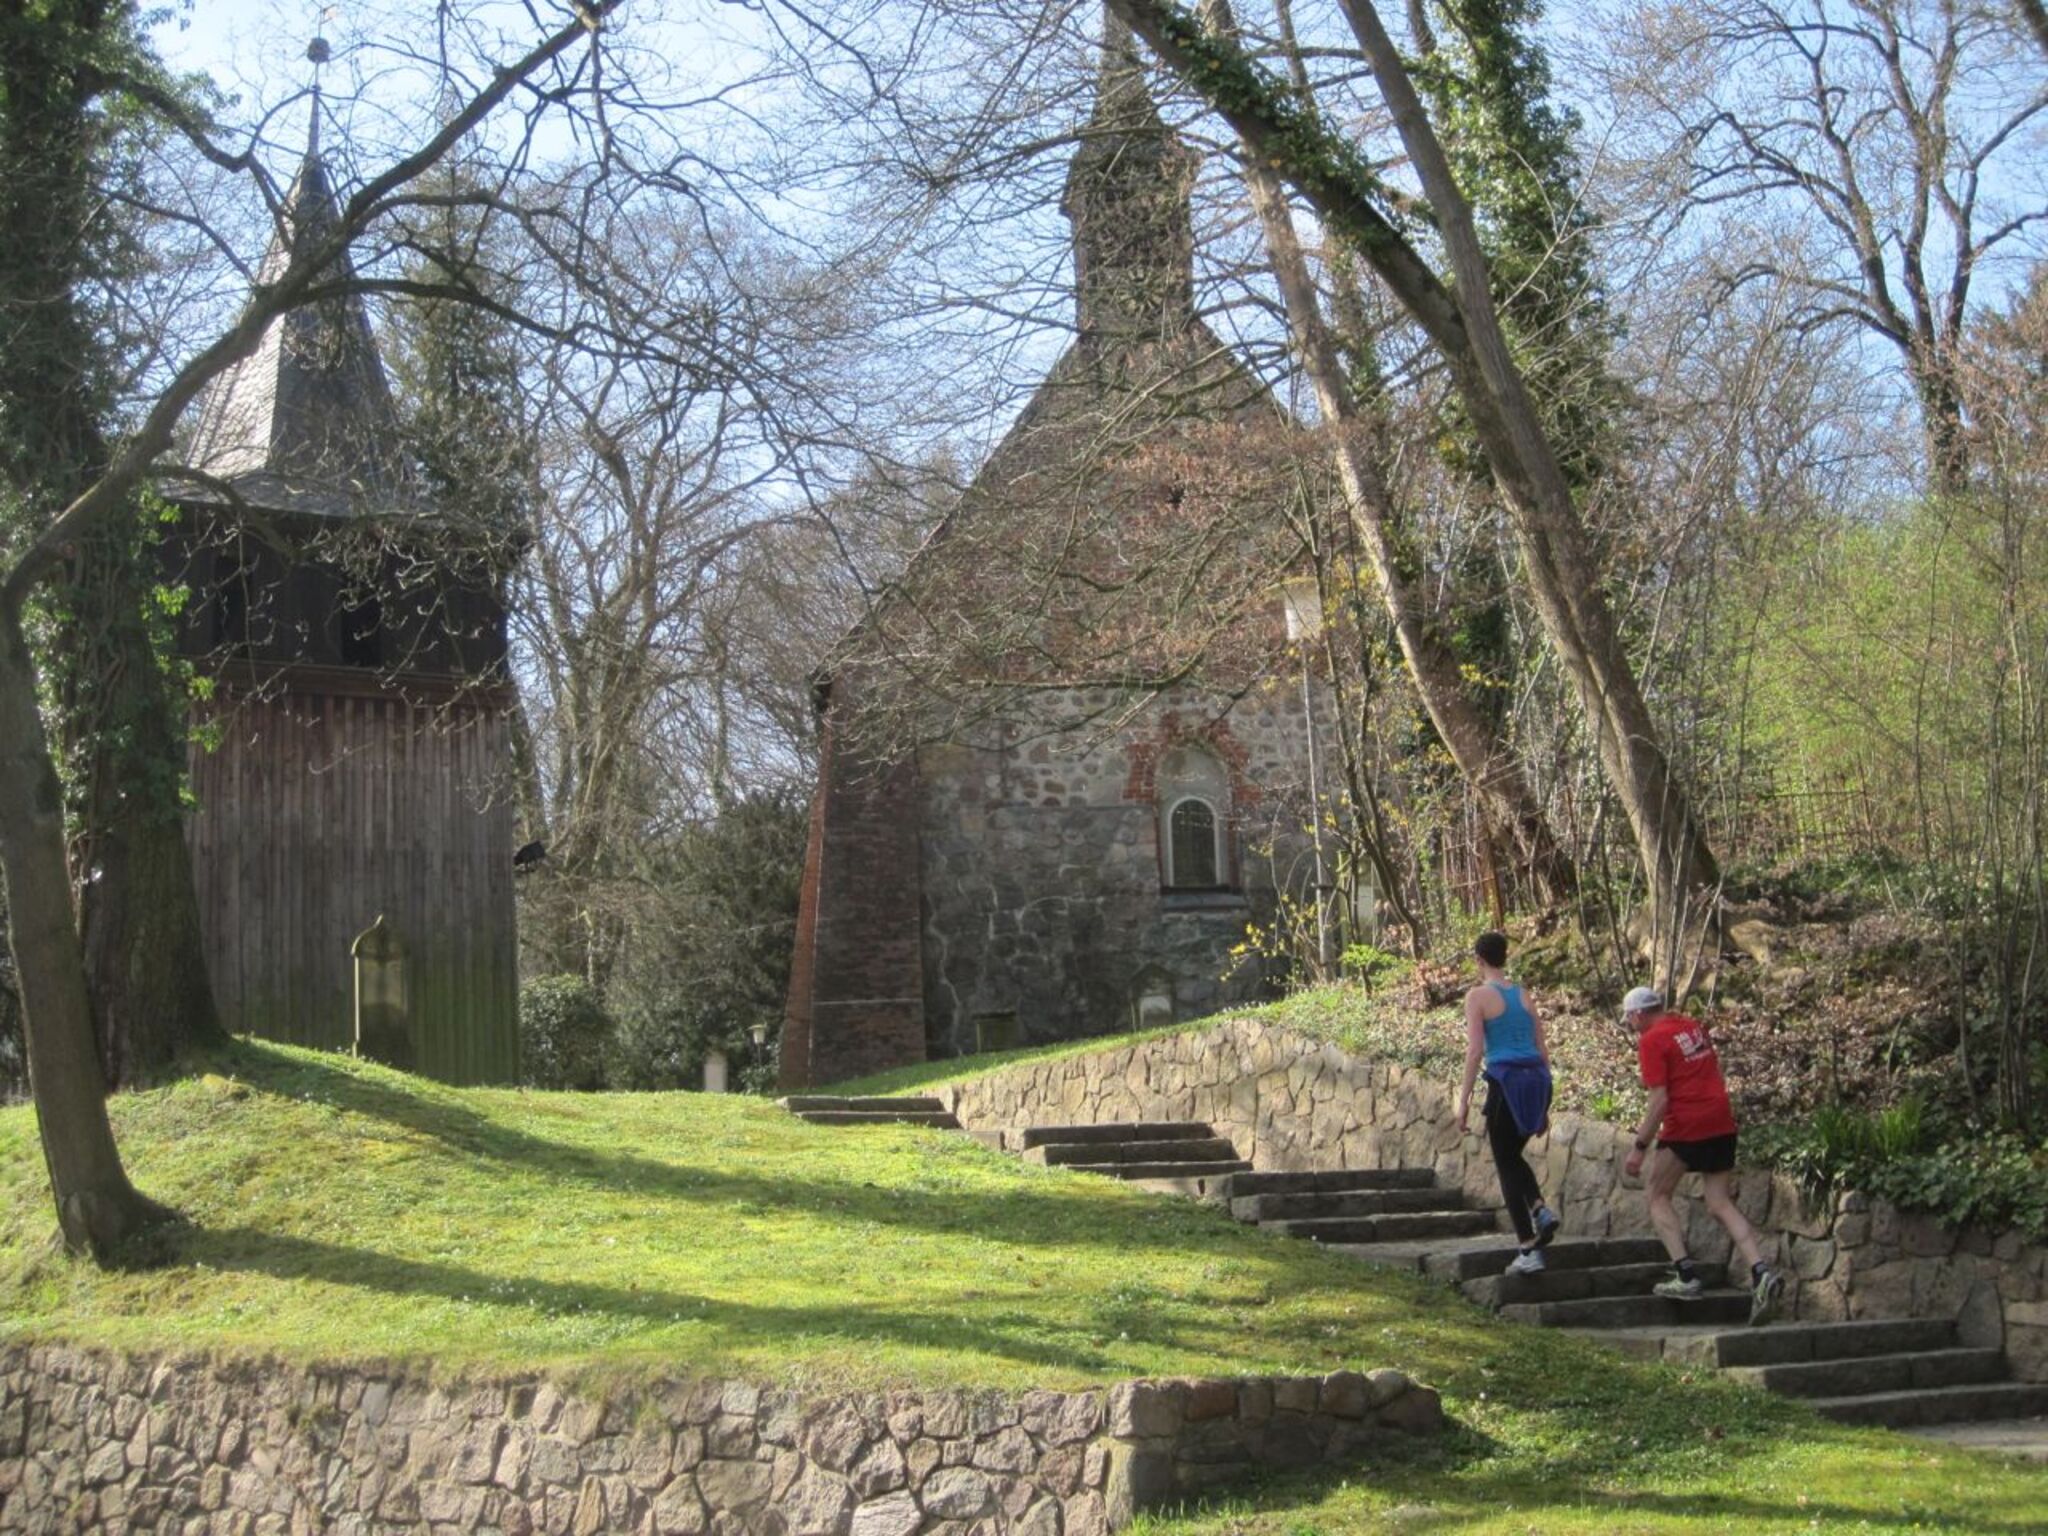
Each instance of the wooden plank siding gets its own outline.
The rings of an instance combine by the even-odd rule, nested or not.
[[[209,967],[223,1020],[235,1032],[322,1048],[349,1048],[353,1043],[351,940],[381,914],[403,939],[415,1070],[455,1083],[511,1082],[518,1073],[516,944],[508,716],[486,699],[412,700],[390,691],[343,692],[288,686],[251,694],[223,688],[207,708],[222,730],[217,750],[193,749],[190,772],[198,809],[187,820]]]

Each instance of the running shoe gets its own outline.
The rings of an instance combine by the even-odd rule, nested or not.
[[[1776,1271],[1767,1267],[1757,1279],[1753,1288],[1749,1325],[1753,1327],[1766,1325],[1777,1316],[1784,1288],[1783,1277]]]
[[[1684,1279],[1675,1274],[1653,1286],[1653,1294],[1667,1299],[1688,1300],[1698,1299],[1703,1293],[1704,1285],[1698,1278]]]
[[[1547,1265],[1543,1254],[1537,1249],[1522,1250],[1515,1259],[1507,1266],[1505,1273],[1509,1275],[1531,1275],[1546,1272]]]
[[[1534,1246],[1539,1249],[1548,1246],[1555,1237],[1561,1226],[1561,1219],[1546,1205],[1539,1205],[1533,1215],[1534,1235]]]

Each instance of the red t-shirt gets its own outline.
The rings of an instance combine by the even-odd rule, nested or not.
[[[1669,1095],[1659,1139],[1666,1141],[1693,1142],[1736,1133],[1737,1128],[1714,1047],[1703,1024],[1686,1016],[1667,1013],[1656,1018],[1641,1034],[1638,1047],[1641,1078],[1646,1088],[1666,1087]]]

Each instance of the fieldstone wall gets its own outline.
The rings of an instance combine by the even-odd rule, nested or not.
[[[1073,1392],[904,1391],[816,1398],[732,1381],[659,1385],[596,1398],[540,1380],[438,1386],[405,1372],[118,1358],[53,1346],[0,1352],[0,1532],[162,1532],[185,1536],[593,1536],[614,1531],[639,1536],[1103,1536],[1151,1504],[1183,1498],[1256,1468],[1348,1460],[1379,1435],[1433,1433],[1444,1423],[1437,1394],[1392,1370],[1313,1377],[1144,1382]]]
[[[992,722],[969,740],[920,752],[924,999],[927,1036],[934,1056],[1071,1038],[1135,1025],[1139,993],[1163,988],[1178,1018],[1193,1018],[1261,996],[1265,981],[1257,962],[1232,968],[1231,951],[1244,940],[1248,922],[1270,923],[1280,883],[1309,879],[1301,829],[1308,824],[1308,728],[1299,689],[1261,692],[1236,701],[1180,689],[1138,708],[1109,690],[1047,694],[1029,717]],[[1186,753],[1198,754],[1227,786],[1224,891],[1165,893],[1160,841],[1162,770]]]
[[[1004,1070],[944,1091],[955,1114],[968,1130],[998,1136],[1036,1124],[1185,1120],[1208,1121],[1260,1169],[1427,1167],[1481,1203],[1498,1203],[1500,1189],[1481,1133],[1460,1133],[1453,1120],[1454,1084],[1419,1070],[1352,1057],[1333,1045],[1248,1020],[1237,1019],[1138,1044]],[[1966,1344],[2005,1348],[2019,1378],[2048,1381],[2048,1249],[2010,1234],[1952,1227],[1851,1191],[1817,1206],[1783,1175],[1739,1173],[1734,1196],[1786,1270],[1792,1314],[1807,1321],[1917,1316],[1957,1318]],[[1559,1114],[1549,1134],[1530,1143],[1530,1161],[1570,1237],[1650,1234],[1642,1186],[1621,1173],[1633,1127]],[[1698,1182],[1689,1178],[1678,1201],[1695,1254],[1714,1261],[1727,1257],[1729,1242],[1702,1203],[1684,1197]]]

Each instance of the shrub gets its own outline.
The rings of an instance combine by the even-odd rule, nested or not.
[[[595,1090],[605,1086],[605,1061],[616,1027],[597,992],[581,976],[561,975],[537,978],[523,988],[520,1001],[520,1028],[523,1081],[530,1086],[547,1089]]]
[[[1369,942],[1360,941],[1347,945],[1342,952],[1341,960],[1344,976],[1369,991],[1380,981],[1398,981],[1410,964],[1403,957]]]
[[[2014,1229],[2035,1240],[2048,1238],[2048,1148],[2031,1147],[2022,1137],[1960,1124],[1939,1128],[1920,1100],[1908,1098],[1876,1115],[1835,1106],[1823,1107],[1803,1123],[1769,1126],[1744,1138],[1760,1163],[1789,1172],[1813,1195],[1850,1187],[1907,1209],[1931,1213],[1956,1226],[1973,1224]]]

